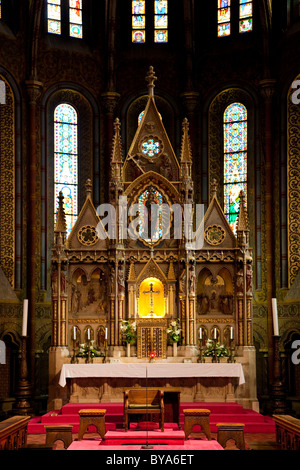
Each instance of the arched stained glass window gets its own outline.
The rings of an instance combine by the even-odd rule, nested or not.
[[[224,192],[224,212],[232,229],[236,234],[236,225],[240,199],[239,195],[241,190],[244,192],[246,205],[247,203],[247,109],[242,103],[233,103],[227,107],[224,113]]]
[[[47,27],[48,33],[56,34],[60,36],[63,32],[64,27],[62,23],[62,17],[67,17],[68,13],[69,22],[68,23],[69,27],[69,31],[64,33],[69,35],[70,37],[79,38],[83,38],[82,10],[82,0],[47,0]]]
[[[57,205],[59,192],[62,191],[64,198],[64,207],[66,215],[67,231],[69,235],[77,217],[78,205],[77,201],[78,197],[78,131],[77,112],[70,104],[62,103],[56,107],[54,114],[54,182],[55,211],[57,209]]]

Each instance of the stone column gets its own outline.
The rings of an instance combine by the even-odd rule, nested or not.
[[[272,189],[274,178],[272,169],[274,165],[273,161],[274,159],[272,140],[273,136],[272,125],[272,99],[274,94],[276,81],[272,79],[266,79],[260,82],[261,92],[264,99],[264,131],[265,139],[264,143],[265,163],[264,167],[265,171],[265,194],[266,232],[266,271],[267,293],[267,325],[269,352],[269,370],[272,375],[273,367],[273,330],[272,307],[272,298],[275,297],[275,282],[274,269],[275,265],[274,250],[274,222],[273,215],[274,207]]]
[[[39,254],[37,226],[38,221],[37,206],[38,199],[37,192],[38,189],[37,184],[39,164],[39,160],[37,144],[38,128],[38,120],[39,100],[43,84],[35,80],[30,80],[25,82],[28,96],[28,126],[27,181],[28,208],[27,213],[27,269],[28,313],[28,332],[29,340],[28,342],[30,358],[29,366],[31,379],[32,383],[34,379],[34,347],[35,327],[34,329],[36,304],[37,280],[39,277],[37,271],[37,252]]]

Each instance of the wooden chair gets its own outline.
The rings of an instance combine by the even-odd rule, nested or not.
[[[192,432],[192,430],[195,425],[200,425],[202,429],[208,440],[211,440],[211,434],[210,427],[209,418],[211,411],[207,409],[183,409],[184,417],[184,423],[185,441]],[[199,437],[201,433],[193,433],[191,437]]]
[[[135,389],[130,389],[125,391],[124,392],[124,428],[127,433],[129,426],[129,416],[132,415],[142,414],[144,415],[149,414],[150,416],[154,414],[159,414],[160,427],[161,431],[164,431],[164,392],[161,390],[141,389],[143,390]]]
[[[82,440],[84,435],[87,431],[89,426],[95,426],[103,441],[105,438],[105,419],[106,409],[79,409],[80,421],[78,435],[78,440]]]

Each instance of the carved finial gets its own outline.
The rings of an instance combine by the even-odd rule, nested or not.
[[[245,198],[244,192],[241,190],[239,194],[240,199],[240,203],[238,216],[237,225],[237,231],[244,232],[245,232],[249,231],[248,216],[246,209]]]
[[[114,135],[113,139],[112,156],[112,163],[122,164],[123,159],[122,154],[122,145],[120,133],[121,125],[119,118],[116,118],[114,122]],[[116,175],[115,175],[113,176],[118,176]]]
[[[212,196],[215,197],[213,196],[217,197],[217,190],[218,186],[217,181],[215,178],[212,181],[211,186]]]
[[[86,194],[87,196],[91,196],[92,190],[92,186],[91,179],[87,179],[86,186],[85,184],[86,190]]]
[[[58,201],[58,207],[56,223],[54,231],[57,233],[62,233],[66,234],[67,233],[66,222],[66,218],[63,204],[64,198],[62,191],[59,192]]]
[[[154,94],[154,89],[155,85],[154,83],[157,78],[155,75],[154,69],[153,66],[150,66],[148,73],[146,77],[146,80],[148,83],[149,96],[153,96]]]
[[[186,117],[183,121],[182,126],[183,133],[182,137],[181,150],[181,162],[187,162],[191,163],[192,161],[192,156],[190,140],[189,133],[189,123],[187,118]]]

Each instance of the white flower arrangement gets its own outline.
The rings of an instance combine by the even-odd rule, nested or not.
[[[180,336],[182,329],[179,328],[179,324],[180,322],[178,318],[177,320],[175,320],[170,323],[170,327],[166,330],[168,337],[169,341],[173,343],[176,342],[178,342],[180,338]]]

